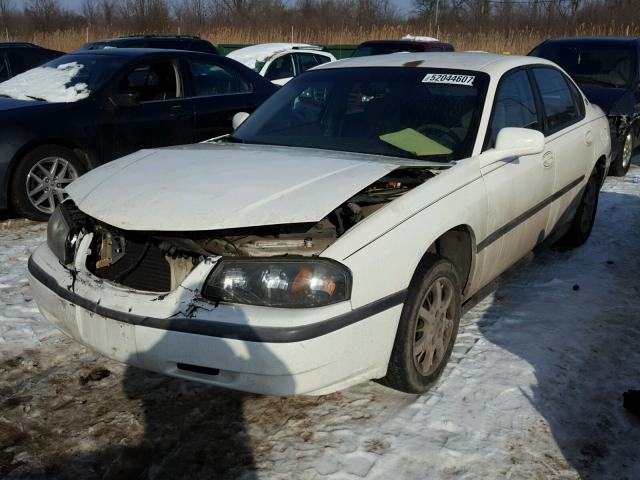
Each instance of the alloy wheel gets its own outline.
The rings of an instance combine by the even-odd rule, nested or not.
[[[47,214],[52,214],[56,206],[66,199],[67,195],[65,190],[66,186],[78,177],[78,173],[75,167],[67,160],[60,157],[55,156],[41,159],[30,169],[26,179],[26,189],[29,200],[34,207],[40,211]]]
[[[430,375],[438,369],[445,357],[455,324],[453,317],[454,313],[454,304],[453,300],[454,288],[453,284],[447,277],[439,277],[432,283],[423,299],[415,322],[413,339],[413,356],[414,364],[419,373],[424,376]]]

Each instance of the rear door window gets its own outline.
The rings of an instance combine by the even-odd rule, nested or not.
[[[302,73],[318,65],[319,64],[316,55],[309,53],[299,53],[295,55],[298,62],[298,74]]]
[[[556,69],[544,67],[537,67],[532,69],[535,80],[537,84],[544,110],[546,121],[546,134],[552,134],[573,124],[579,121],[582,116],[579,107],[566,79],[562,73]]]
[[[189,59],[188,63],[193,83],[194,92],[195,96],[209,96],[233,94],[244,93],[250,93],[253,89],[252,84],[247,80],[243,76],[227,65],[222,65],[212,60]]]
[[[295,76],[294,69],[293,61],[293,57],[290,53],[279,57],[274,60],[269,66],[266,71],[264,77],[271,81],[283,79],[290,78]]]

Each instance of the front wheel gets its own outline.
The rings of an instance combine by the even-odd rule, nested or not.
[[[56,206],[64,200],[67,195],[65,189],[70,183],[84,173],[86,169],[75,153],[69,149],[56,145],[43,145],[28,152],[19,162],[13,174],[11,184],[11,197],[13,206],[16,213],[33,220],[46,220],[53,212]]]
[[[401,316],[387,373],[382,382],[392,388],[409,393],[423,393],[435,382],[444,369],[451,354],[458,330],[461,316],[461,291],[460,282],[455,268],[447,259],[434,255],[428,255],[417,270],[411,283]]]

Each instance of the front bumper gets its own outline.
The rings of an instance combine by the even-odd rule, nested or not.
[[[365,380],[385,376],[404,297],[403,291],[356,309],[346,302],[325,307],[304,309],[286,309],[223,304],[216,306],[199,298],[200,286],[214,265],[200,264],[178,288],[166,295],[130,290],[95,277],[83,267],[85,257],[79,253],[87,249],[89,240],[84,238],[78,251],[75,274],[60,264],[46,244],[38,248],[29,261],[29,278],[35,299],[42,314],[67,335],[112,359],[156,372],[244,391],[277,395],[329,393]]]

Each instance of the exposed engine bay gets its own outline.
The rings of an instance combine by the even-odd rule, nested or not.
[[[98,222],[93,228],[94,237],[86,267],[97,276],[132,288],[157,292],[166,292],[174,289],[203,258],[214,256],[268,257],[285,255],[308,256],[318,255],[349,229],[381,208],[433,177],[438,172],[432,169],[412,167],[400,168],[381,178],[343,203],[318,223],[258,226],[239,229],[202,232],[150,233],[122,231]]]

